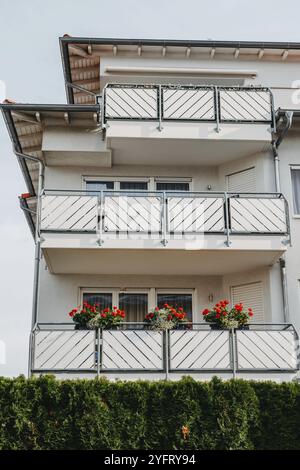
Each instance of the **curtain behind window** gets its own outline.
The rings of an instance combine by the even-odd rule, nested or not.
[[[121,181],[120,184],[120,189],[123,190],[147,190],[148,188],[148,184],[147,182],[131,181]]]
[[[112,308],[112,293],[84,293],[83,296],[83,302],[86,302],[92,305],[95,304],[99,304],[99,307],[101,310],[107,308]]]
[[[167,294],[158,294],[157,297],[157,303],[159,308],[163,308],[164,304],[168,304],[172,306],[177,308],[182,307],[184,311],[185,311],[187,315],[187,319],[192,322],[192,294],[184,294],[169,293],[171,294],[165,293]]]
[[[125,320],[127,322],[143,322],[145,317],[148,312],[148,295],[145,293],[119,293],[119,308],[125,311],[126,315]]]
[[[291,172],[292,178],[293,196],[294,206],[294,210],[295,214],[300,215],[300,169],[292,169]]]
[[[157,182],[156,185],[156,189],[159,191],[189,191],[189,183],[187,182]]]

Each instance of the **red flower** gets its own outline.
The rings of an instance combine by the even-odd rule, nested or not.
[[[104,313],[102,313],[101,316],[102,318],[106,318],[107,315]]]
[[[252,317],[253,315],[253,313],[251,312],[249,312],[249,316]]]
[[[216,314],[216,318],[220,318],[220,314]]]
[[[208,309],[204,309],[202,313],[204,315],[208,315],[210,312],[210,310]]]

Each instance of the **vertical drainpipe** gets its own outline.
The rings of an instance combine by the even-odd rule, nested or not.
[[[275,182],[276,192],[280,193],[281,191],[280,175],[279,162],[279,158],[278,149],[283,140],[291,126],[293,117],[293,111],[285,112],[286,121],[287,121],[286,125],[278,139],[273,139],[272,143],[272,147],[274,159],[275,178]],[[280,267],[282,287],[283,303],[284,310],[283,314],[285,323],[288,323],[290,319],[289,313],[288,290],[287,284],[286,263],[286,259],[285,255],[282,255],[279,261]]]
[[[38,308],[39,286],[40,265],[41,255],[40,225],[41,205],[41,198],[44,187],[44,163],[39,159],[35,157],[21,153],[15,150],[15,153],[19,158],[26,159],[33,161],[39,165],[38,187],[37,196],[37,207],[36,211],[35,232],[35,250],[34,273],[33,293],[32,314],[32,320],[30,341],[29,350],[29,360],[28,375],[31,376],[32,372],[31,368],[32,360],[32,342],[33,338],[32,336],[33,330],[37,322]]]

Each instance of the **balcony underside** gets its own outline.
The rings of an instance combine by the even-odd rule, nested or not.
[[[113,164],[117,165],[124,164],[133,165],[137,164],[146,165],[166,165],[170,164],[177,165],[218,165],[228,161],[248,156],[266,150],[271,142],[270,126],[266,124],[225,124],[221,124],[220,132],[216,132],[216,123],[207,123],[163,122],[163,127],[161,131],[158,130],[158,123],[153,121],[140,121],[136,122],[120,121],[110,121],[107,131],[107,145],[112,151]]]
[[[224,275],[273,265],[284,251],[282,247],[273,248],[251,249],[244,249],[226,248],[224,245],[218,249],[202,249],[192,248],[180,249],[172,247],[172,243],[166,248],[158,244],[151,249],[116,249],[99,247],[94,249],[88,248],[74,248],[42,247],[50,272],[57,274],[84,274],[151,275]]]

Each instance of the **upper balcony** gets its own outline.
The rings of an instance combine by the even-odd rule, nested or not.
[[[40,226],[42,241],[42,247],[50,268],[55,273],[80,272],[94,274],[108,273],[113,274],[171,274],[178,271],[180,265],[180,274],[223,274],[272,265],[284,251],[289,232],[289,225],[287,204],[282,194],[229,193],[202,192],[130,191],[120,191],[108,190],[97,192],[74,191],[70,192],[47,190],[42,197],[41,218]]]
[[[271,142],[274,125],[274,114],[272,94],[268,88],[244,87],[228,87],[181,85],[107,84],[103,91],[102,98],[102,124],[106,129],[107,145],[113,152],[113,164],[137,164],[158,165],[164,164],[185,165],[206,164],[206,162],[217,165],[225,161],[250,155],[264,150],[267,143]]]

